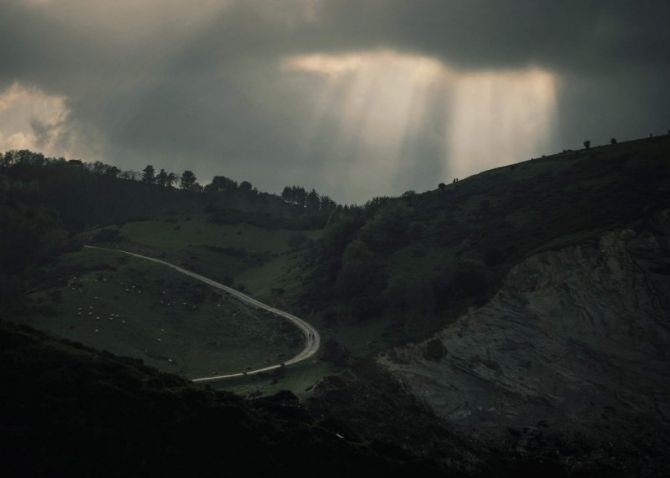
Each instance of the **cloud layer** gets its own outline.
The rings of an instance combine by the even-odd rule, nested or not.
[[[141,168],[146,162],[176,170],[191,168],[204,180],[218,173],[249,180],[263,189],[278,191],[285,183],[311,185],[343,201],[362,201],[372,196],[433,187],[438,182],[530,156],[578,146],[586,137],[598,144],[614,136],[622,138],[665,132],[670,126],[670,95],[666,84],[670,74],[670,5],[667,1],[571,0],[560,2],[521,0],[506,2],[475,0],[224,0],[100,0],[3,0],[0,11],[0,99],[14,98],[12,108],[0,108],[0,150],[22,140],[49,153],[76,155],[105,160],[126,168]],[[45,113],[34,105],[51,101],[53,113]]]

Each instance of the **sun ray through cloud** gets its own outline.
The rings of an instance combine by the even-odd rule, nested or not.
[[[556,75],[537,68],[509,71],[460,71],[434,58],[387,50],[335,55],[318,53],[287,58],[283,64],[285,70],[316,76],[321,80],[316,87],[321,89],[314,97],[313,120],[305,133],[304,144],[313,144],[315,136],[329,125],[333,136],[332,147],[342,159],[327,170],[327,176],[353,183],[372,183],[377,190],[389,189],[407,161],[418,161],[410,146],[414,138],[435,127],[435,118],[444,123],[436,127],[443,132],[441,138],[435,138],[441,145],[442,172],[446,176],[464,176],[498,164],[504,164],[532,154],[539,154],[548,146],[556,110]],[[444,103],[445,113],[439,116],[434,113],[435,103]]]

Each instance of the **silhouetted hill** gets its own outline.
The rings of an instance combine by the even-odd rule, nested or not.
[[[335,204],[329,198],[312,193],[316,200],[315,206],[304,199],[300,205],[276,195],[257,191],[245,182],[239,185],[234,181],[223,177],[226,187],[220,187],[221,180],[204,187],[197,184],[193,187],[177,189],[171,186],[122,177],[118,169],[101,163],[91,164],[61,159],[46,158],[41,154],[28,151],[6,152],[4,161],[0,161],[0,198],[10,199],[28,205],[48,207],[58,212],[66,228],[72,231],[79,231],[106,225],[159,217],[169,214],[184,214],[205,211],[209,213],[214,221],[233,223],[243,222],[268,227],[301,228],[320,227]]]

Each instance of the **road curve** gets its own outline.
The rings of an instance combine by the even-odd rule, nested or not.
[[[241,292],[201,275],[165,261],[151,257],[118,249],[86,245],[84,248],[105,250],[118,252],[163,265],[224,292],[253,307],[264,310],[288,320],[301,330],[305,338],[305,346],[301,352],[285,362],[249,371],[220,375],[201,377],[192,379],[193,382],[207,382],[252,375],[274,370],[304,361],[315,355],[320,346],[320,336],[317,330],[307,322],[293,315],[265,304]]]

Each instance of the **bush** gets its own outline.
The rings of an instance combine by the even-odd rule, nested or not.
[[[429,278],[422,275],[411,275],[397,273],[389,279],[385,293],[386,297],[384,301],[389,311],[399,313],[406,317],[420,317],[432,315],[436,306],[436,302],[433,290],[432,284]]]
[[[424,352],[424,358],[431,361],[438,362],[447,354],[447,350],[442,342],[438,339],[431,339],[426,345]]]
[[[493,278],[491,273],[484,263],[472,260],[464,260],[450,267],[447,267],[437,272],[433,280],[433,287],[438,304],[441,309],[462,301],[470,301],[477,305],[483,304],[488,297],[493,282]]]

